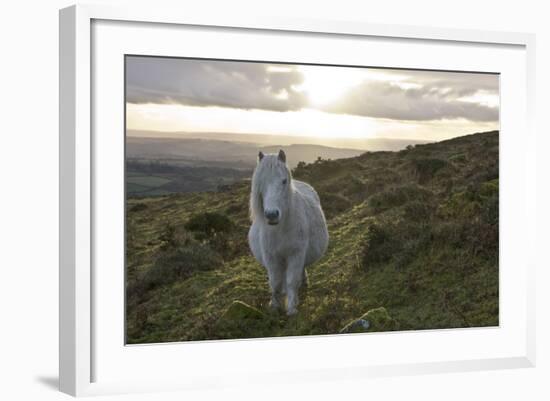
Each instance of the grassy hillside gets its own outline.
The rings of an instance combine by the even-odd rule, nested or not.
[[[297,165],[293,177],[310,183],[317,189],[328,221],[330,236],[329,249],[320,262],[308,268],[309,285],[302,295],[298,315],[291,318],[268,311],[269,292],[265,270],[251,257],[247,243],[249,182],[244,180],[220,192],[181,194],[158,197],[128,199],[127,236],[127,341],[134,343],[335,333],[349,331],[407,330],[498,325],[498,131],[465,136],[442,142],[417,146],[398,152],[372,152],[353,158]]]

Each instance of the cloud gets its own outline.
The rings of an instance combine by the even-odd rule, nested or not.
[[[476,93],[471,91],[451,89],[447,91],[426,87],[408,89],[386,82],[371,81],[354,88],[341,99],[325,107],[325,111],[336,113],[400,120],[414,120],[419,121],[463,118],[472,121],[497,121],[499,113],[498,108],[474,102],[459,100],[457,95],[461,93],[465,96]]]
[[[269,64],[213,61],[166,58],[140,57],[131,56],[126,62],[127,93],[127,103],[168,103],[195,106],[215,106],[246,109],[257,109],[277,111],[298,111],[307,105],[307,95],[294,88],[304,80],[302,75],[295,67],[273,68]]]
[[[257,109],[281,112],[296,111],[306,108],[315,108],[300,85],[307,77],[307,69],[301,70],[298,66],[247,62],[213,61],[203,60],[130,56],[126,62],[127,102],[134,103],[178,104],[203,107],[214,106],[243,109]],[[406,70],[365,69],[365,78],[331,103],[318,108],[324,112],[397,120],[424,121],[450,119],[462,119],[478,122],[498,122],[499,109],[484,103],[482,99],[498,99],[499,82],[498,75]],[[332,86],[348,70],[334,67]],[[372,71],[378,73],[377,77],[373,77]]]
[[[343,97],[323,108],[329,112],[398,120],[406,120],[421,121],[464,118],[471,121],[482,122],[497,121],[499,116],[499,109],[480,102],[471,101],[472,96],[481,95],[489,98],[498,96],[498,76],[485,74],[455,73],[420,71],[394,71],[385,73],[385,79],[365,81],[349,90]]]
[[[499,86],[499,82],[498,75],[485,73],[471,73],[453,72],[431,71],[409,70],[391,70],[393,75],[398,77],[406,82],[416,82],[420,84],[436,88],[452,88],[454,94],[464,96],[472,94],[479,91],[489,92],[494,94],[498,94]]]

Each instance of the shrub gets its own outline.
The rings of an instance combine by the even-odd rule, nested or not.
[[[373,195],[369,199],[369,204],[375,213],[381,212],[391,208],[400,206],[406,203],[414,200],[425,201],[432,196],[431,192],[415,185],[406,185],[404,186],[394,187]]]
[[[169,223],[164,230],[159,236],[161,242],[160,249],[163,251],[176,248],[188,242],[188,239],[181,227],[177,227]]]
[[[345,195],[352,195],[365,192],[366,188],[365,183],[358,177],[354,174],[349,174],[342,178],[340,182],[344,184],[343,188]]]
[[[424,201],[414,200],[405,204],[403,209],[404,217],[406,220],[418,222],[426,221],[430,219],[433,213],[434,209],[433,205]]]
[[[462,153],[457,153],[459,154],[455,154],[449,157],[449,160],[453,162],[462,164],[463,163],[467,162],[467,159],[466,154]]]
[[[414,159],[412,162],[418,177],[420,183],[424,183],[428,181],[433,178],[437,171],[438,171],[447,165],[446,161],[440,159],[430,158],[423,159]]]
[[[499,169],[498,165],[492,165],[490,166],[485,166],[481,169],[475,171],[468,177],[470,182],[474,184],[481,184],[488,181],[498,180],[499,176]]]
[[[222,259],[207,246],[201,244],[191,243],[190,244],[163,252],[159,255],[152,266],[144,275],[140,281],[140,285],[143,290],[149,290],[153,288],[187,278],[195,272],[210,270],[220,267],[222,264]]]
[[[430,224],[421,223],[402,220],[397,222],[393,221],[387,221],[381,224],[371,224],[364,238],[362,246],[362,268],[369,269],[372,265],[381,264],[389,264],[396,269],[401,269],[406,267],[412,263],[417,257],[419,253],[426,249],[433,242],[433,235]]]
[[[195,215],[185,224],[185,228],[189,230],[189,231],[198,232],[210,235],[217,233],[229,232],[233,229],[234,225],[228,217],[219,213],[207,212]]]
[[[394,265],[396,269],[400,270],[406,267],[415,260],[419,252],[425,245],[429,243],[429,239],[431,235],[428,227],[426,227],[423,233],[419,233],[418,237],[409,238],[400,242],[399,251],[400,252],[396,252],[392,259],[393,259]]]
[[[139,212],[148,209],[148,205],[144,203],[140,202],[141,203],[137,203],[131,207],[130,208],[129,210],[132,212]]]
[[[466,250],[474,255],[486,256],[493,264],[498,258],[498,239],[499,211],[498,180],[493,180],[480,185],[476,184],[470,185],[463,191],[456,193],[441,206],[438,212],[445,222],[436,227],[435,233],[441,242]]]
[[[352,203],[345,197],[341,195],[332,193],[322,192],[319,194],[322,207],[324,212],[327,219],[331,218],[346,210],[352,206]]]
[[[370,181],[373,180],[383,184],[395,184],[401,182],[402,178],[396,170],[392,168],[387,168],[379,167],[377,163],[377,168],[371,169],[368,173],[368,178]]]
[[[369,196],[379,192],[385,189],[388,182],[382,179],[378,178],[370,178],[366,180],[365,187],[366,187],[364,192]]]
[[[218,213],[204,213],[194,216],[185,224],[185,228],[193,232],[193,236],[195,240],[209,246],[212,250],[216,252],[225,260],[229,260],[247,251],[249,247],[243,246],[242,242],[243,236],[242,228],[236,224],[225,215]]]
[[[482,200],[482,219],[488,224],[494,225],[498,225],[499,215],[499,181],[500,180],[496,179],[485,183],[481,185],[480,190],[480,196]]]
[[[225,209],[225,213],[232,215],[246,214],[248,211],[248,204],[238,201],[240,202],[233,202]]]
[[[362,255],[362,263],[363,267],[367,267],[372,264],[381,263],[389,261],[395,252],[397,251],[395,243],[388,229],[376,224],[370,224],[364,239]]]
[[[494,224],[498,222],[498,206],[499,184],[498,179],[482,183],[483,184],[474,183],[467,186],[465,190],[454,194],[440,207],[439,214],[445,218],[471,219],[481,216],[487,219],[488,224]]]

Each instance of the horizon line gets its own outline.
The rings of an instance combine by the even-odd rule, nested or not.
[[[196,135],[207,134],[230,135],[254,135],[270,137],[301,138],[308,138],[320,140],[345,140],[358,141],[378,139],[383,139],[409,141],[410,140],[414,141],[435,142],[439,142],[430,139],[422,138],[412,138],[414,139],[399,137],[394,138],[392,137],[370,137],[366,138],[346,137],[336,137],[314,136],[303,135],[281,134],[259,133],[256,132],[252,133],[248,133],[225,131],[169,131],[126,128],[126,136],[137,137],[137,136],[127,134],[131,131],[146,132],[171,135]],[[465,136],[477,133],[491,132],[496,130],[490,130],[488,131],[483,131],[464,134],[455,137]],[[140,136],[147,138],[152,138],[154,137]],[[175,138],[166,138],[170,140]]]

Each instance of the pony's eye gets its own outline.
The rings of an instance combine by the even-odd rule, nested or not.
[[[287,179],[283,179],[282,182],[283,185],[286,185],[287,181]]]

